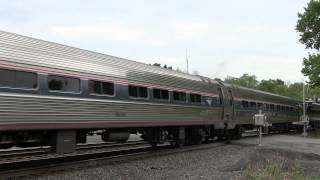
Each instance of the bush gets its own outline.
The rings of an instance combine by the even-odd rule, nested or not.
[[[263,159],[258,158],[257,160],[252,160],[248,162],[245,168],[245,172],[244,175],[246,179],[255,180],[302,180],[306,179],[304,175],[304,173],[302,169],[297,162],[293,162],[287,158],[277,153],[277,154],[268,159],[261,158]]]

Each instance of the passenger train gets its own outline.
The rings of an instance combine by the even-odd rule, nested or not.
[[[168,141],[178,146],[186,144],[197,144],[216,137],[223,138],[232,136],[239,137],[244,130],[254,128],[252,116],[260,110],[267,115],[273,126],[269,129],[286,130],[291,129],[292,123],[299,120],[299,101],[283,96],[224,83],[202,76],[189,74],[90,51],[2,31],[0,31],[0,148],[8,148],[13,146],[24,147],[44,145],[55,147],[64,142],[63,136],[74,142],[71,148],[77,143],[85,143],[87,136],[93,132],[99,132],[103,141],[126,141],[131,133],[142,133],[141,137],[153,145]]]

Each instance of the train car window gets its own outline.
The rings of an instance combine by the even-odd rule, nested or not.
[[[263,110],[261,109],[263,109],[263,104],[261,103],[257,103],[258,110],[259,109]]]
[[[147,98],[148,96],[148,91],[146,87],[134,86],[129,85],[128,87],[129,91],[129,96],[132,97],[143,98]]]
[[[269,110],[270,108],[270,104],[265,104],[266,110]]]
[[[186,101],[186,93],[183,92],[173,91],[173,99],[176,101]]]
[[[216,104],[223,105],[223,97],[218,97],[218,103]]]
[[[167,90],[157,89],[153,89],[153,97],[156,99],[168,100],[169,98],[169,91]]]
[[[48,78],[48,86],[49,90],[55,91],[70,92],[80,92],[80,79],[76,78],[65,77],[61,76],[49,75]]]
[[[244,108],[248,108],[249,106],[249,102],[247,101],[242,101],[242,107]]]
[[[275,105],[274,104],[270,104],[270,110],[274,110],[275,109]]]
[[[281,106],[281,110],[284,111],[285,111],[285,106]]]
[[[293,112],[294,110],[294,108],[292,107],[290,107],[290,111]]]
[[[231,90],[228,90],[229,98],[229,105],[232,106],[233,106],[233,94]]]
[[[222,88],[218,88],[219,96],[219,103],[220,105],[225,104],[222,102],[224,102],[222,90]]]
[[[89,92],[95,94],[101,94],[110,95],[114,95],[114,83],[106,82],[96,81],[90,80],[89,83]]]
[[[139,97],[146,98],[148,97],[148,91],[146,87],[139,87]]]
[[[290,107],[287,106],[285,107],[287,112],[291,111],[290,110]]]
[[[212,97],[212,102],[210,103],[214,106],[217,105],[218,101],[217,98],[219,97]],[[208,100],[207,103],[209,104]]]
[[[29,89],[33,89],[37,88],[37,74],[35,73],[19,71],[12,70],[0,69],[0,86],[3,87],[16,88]]]
[[[250,102],[250,108],[254,109],[258,108],[256,106],[256,102]]]
[[[197,94],[195,94],[191,93],[190,96],[190,101],[193,103],[201,103],[201,95]]]
[[[277,111],[280,111],[281,110],[281,106],[279,105],[276,106]]]

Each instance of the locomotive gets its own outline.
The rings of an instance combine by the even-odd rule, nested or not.
[[[254,127],[252,116],[260,110],[267,114],[273,130],[288,130],[293,127],[292,122],[299,121],[299,110],[297,105],[301,102],[294,99],[274,94],[224,83],[202,76],[188,74],[112,56],[81,49],[7,32],[0,31],[0,148],[40,146],[48,145],[61,152],[72,151],[77,143],[86,143],[87,136],[98,130],[103,141],[126,141],[131,133],[140,133],[142,138],[154,145],[168,141],[178,146],[186,144],[198,144],[216,137],[227,138],[231,136],[239,137],[243,131]]]

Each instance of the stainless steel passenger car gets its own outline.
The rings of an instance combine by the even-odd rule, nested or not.
[[[298,115],[296,108],[297,101],[277,95],[222,83],[206,77],[192,75],[124,59],[41,40],[6,32],[0,31],[0,147],[41,145],[46,144],[56,146],[59,141],[59,132],[70,131],[76,142],[85,142],[87,133],[97,130],[102,130],[102,139],[106,141],[126,140],[129,133],[142,133],[142,137],[154,145],[167,140],[178,145],[200,143],[216,136],[225,136],[230,130],[235,129],[238,133],[241,128],[247,128],[252,125],[252,115],[256,113],[261,109],[269,114],[272,122],[280,125],[287,124],[297,119]]]

